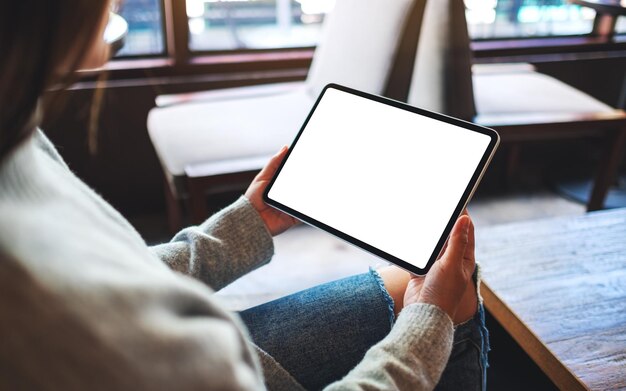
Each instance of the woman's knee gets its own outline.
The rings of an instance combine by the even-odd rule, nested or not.
[[[397,316],[403,307],[404,296],[408,282],[411,278],[411,274],[395,266],[388,266],[376,270],[381,277],[387,291],[394,301],[394,311]]]

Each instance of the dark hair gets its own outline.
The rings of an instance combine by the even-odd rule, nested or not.
[[[28,138],[38,124],[40,98],[47,89],[67,85],[82,62],[102,23],[109,6],[110,0],[13,0],[3,2],[0,6],[0,162],[22,142]]]

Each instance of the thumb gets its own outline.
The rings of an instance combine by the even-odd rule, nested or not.
[[[446,263],[450,262],[457,263],[461,266],[461,263],[465,256],[467,245],[468,247],[469,240],[470,218],[466,215],[462,215],[456,222],[449,239],[448,244],[444,258]]]
[[[472,275],[474,271],[475,267],[475,234],[474,229],[475,229],[473,221],[470,219],[468,230],[468,243],[465,249],[465,253],[463,258],[464,269],[465,267],[467,275]]]

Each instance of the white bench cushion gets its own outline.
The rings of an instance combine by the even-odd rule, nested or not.
[[[197,163],[207,163],[215,161],[273,154],[284,145],[291,143],[297,134],[314,102],[313,98],[304,87],[286,93],[245,99],[192,103],[152,109],[148,117],[148,126],[150,137],[162,164],[171,175],[177,176],[184,175],[186,166]]]
[[[208,102],[259,97],[289,92],[303,87],[306,82],[300,81],[295,82],[275,83],[231,88],[178,94],[162,95],[156,96],[156,107],[163,107],[181,104],[203,102]]]
[[[316,50],[307,81],[312,94],[317,97],[327,83],[339,83],[357,89],[376,94],[382,94],[394,59],[400,37],[405,25],[413,0],[338,0],[335,5],[335,9],[328,15],[323,27],[322,36]]]
[[[177,176],[184,175],[186,167],[193,167],[199,164],[204,167],[212,162],[267,155],[276,152],[282,145],[290,143],[302,124],[314,101],[326,84],[332,82],[343,84],[377,94],[382,93],[396,52],[399,37],[414,0],[370,0],[366,4],[359,0],[340,0],[325,22],[323,36],[317,49],[307,81],[290,92],[292,85],[261,86],[208,92],[200,98],[203,102],[194,102],[199,94],[193,94],[194,99],[183,104],[175,104],[185,100],[184,95],[158,97],[157,102],[158,107],[150,111],[148,119],[148,129],[153,144],[167,174]]]
[[[612,112],[613,108],[565,83],[546,75],[532,71],[512,72],[486,72],[484,68],[479,72],[473,72],[473,83],[475,103],[478,115],[537,114],[547,113],[556,114],[578,114]]]

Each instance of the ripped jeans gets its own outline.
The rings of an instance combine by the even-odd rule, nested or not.
[[[343,377],[360,362],[368,349],[388,334],[394,322],[393,301],[384,287],[382,280],[375,270],[314,287],[241,312],[240,316],[246,325],[255,344],[268,353],[277,361],[307,390],[317,390]],[[437,386],[436,390],[486,390],[487,353],[489,349],[488,332],[485,326],[484,308],[480,303],[476,316],[455,328],[453,348],[447,365]]]

